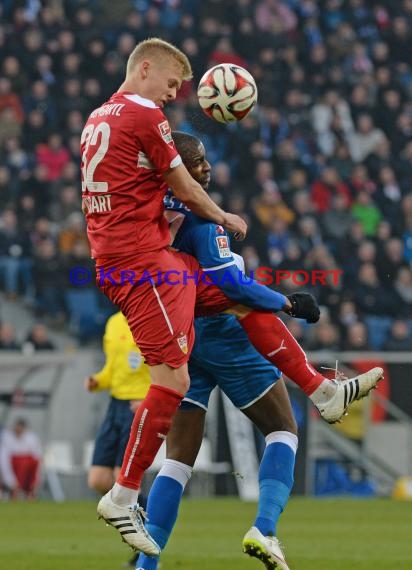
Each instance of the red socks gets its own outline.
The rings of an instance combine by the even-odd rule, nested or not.
[[[282,371],[286,376],[300,387],[309,397],[314,391],[326,378],[316,371],[307,361],[306,356],[303,350],[284,324],[275,314],[267,312],[252,311],[245,317],[238,320],[248,335],[251,342],[260,353]]]
[[[151,385],[145,398],[136,412],[132,425],[128,444],[126,449],[120,474],[117,480],[118,484],[131,489],[139,489],[144,472],[152,463],[171,426],[172,419],[183,397],[182,395],[171,389],[157,385]]]

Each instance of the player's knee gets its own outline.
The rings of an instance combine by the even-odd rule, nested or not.
[[[189,388],[190,384],[190,378],[188,372],[187,367],[180,367],[179,369],[175,369],[173,375],[173,379],[175,386],[175,390],[181,394],[185,395]]]
[[[151,367],[151,371],[152,383],[169,388],[183,395],[186,393],[190,385],[190,379],[186,364],[178,368],[174,369],[165,364],[164,364]]]
[[[190,379],[188,375],[187,375],[183,377],[179,377],[177,380],[177,384],[176,391],[177,391],[182,394],[186,394],[189,388],[190,384]]]

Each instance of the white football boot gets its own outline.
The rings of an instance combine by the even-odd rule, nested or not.
[[[273,570],[277,569],[284,570],[291,570],[287,564],[278,539],[275,537],[269,536],[265,536],[253,525],[243,538],[242,546],[245,553],[262,561],[267,570]]]
[[[337,390],[332,398],[323,403],[315,405],[324,420],[331,424],[339,421],[346,413],[349,407],[355,400],[359,400],[367,396],[371,390],[375,388],[378,382],[383,379],[383,369],[378,366],[368,371],[353,378],[340,380],[336,379]]]
[[[108,524],[116,528],[122,536],[122,540],[128,544],[134,549],[143,553],[149,556],[156,556],[160,554],[160,548],[147,531],[144,524],[144,510],[136,504],[124,507],[114,503],[111,498],[111,492],[109,491],[100,500],[97,507],[97,511],[99,518],[103,518]]]

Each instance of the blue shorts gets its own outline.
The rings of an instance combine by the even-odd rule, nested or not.
[[[95,442],[95,447],[92,460],[92,465],[110,467],[121,467],[124,454],[129,438],[131,425],[133,421],[134,414],[130,408],[130,400],[120,400],[112,397],[104,420],[99,429]]]
[[[226,394],[235,406],[241,409],[248,407],[261,398],[274,385],[281,375],[280,371],[259,354],[251,344],[244,330],[234,316],[223,314],[213,317],[201,317],[195,319],[195,330],[196,334],[195,343],[189,362],[190,387],[181,406],[182,409],[188,408],[192,403],[207,410],[210,394],[217,385]]]

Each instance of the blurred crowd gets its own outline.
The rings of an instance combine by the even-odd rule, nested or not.
[[[120,86],[128,55],[139,40],[157,35],[178,45],[190,58],[194,71],[194,81],[183,86],[177,101],[166,112],[173,128],[189,132],[202,138],[213,166],[211,194],[226,210],[243,215],[250,225],[247,241],[232,245],[244,257],[249,271],[262,266],[285,270],[344,270],[339,281],[301,287],[313,292],[325,308],[321,323],[309,331],[298,321],[288,324],[306,348],[411,350],[412,311],[412,0],[203,0],[24,0],[1,0],[0,31],[0,284],[10,300],[19,296],[40,316],[70,322],[74,288],[67,277],[71,268],[79,266],[93,269],[80,208],[79,137],[87,114],[106,99]],[[258,82],[259,107],[240,123],[223,126],[202,115],[196,96],[196,84],[206,69],[220,62],[232,62],[248,69]],[[298,289],[295,282],[284,280],[281,287],[285,292]],[[88,293],[97,296],[96,308],[101,301],[91,282]]]

